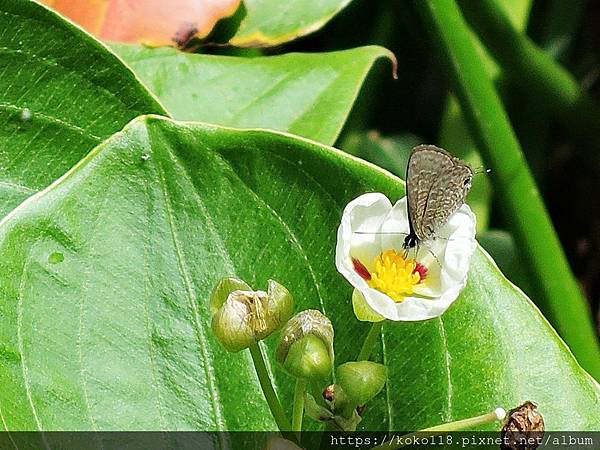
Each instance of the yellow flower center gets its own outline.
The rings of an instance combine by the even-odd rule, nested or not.
[[[402,302],[407,295],[413,294],[414,290],[414,286],[421,282],[421,271],[417,270],[417,262],[413,259],[405,259],[403,256],[392,249],[384,252],[375,259],[375,271],[370,274],[371,276],[368,282],[370,286],[386,294],[396,302]]]

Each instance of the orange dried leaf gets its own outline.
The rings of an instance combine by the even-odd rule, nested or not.
[[[170,2],[158,0],[41,0],[46,4],[80,25],[91,33],[102,39],[119,42],[138,43],[154,46],[168,45],[185,46],[193,37],[206,37],[220,19],[232,15],[238,8],[241,0],[178,0]]]

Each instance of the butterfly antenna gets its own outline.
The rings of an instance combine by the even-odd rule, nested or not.
[[[378,232],[360,231],[355,231],[352,233],[357,234],[364,234],[383,235],[402,235],[407,236],[408,234],[409,233],[401,232],[392,232],[394,231],[388,232]]]

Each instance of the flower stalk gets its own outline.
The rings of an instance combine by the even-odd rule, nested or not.
[[[459,0],[460,7],[467,20],[504,70],[504,74],[528,92],[534,99],[538,108],[542,105],[566,124],[578,137],[583,135],[595,145],[579,145],[574,150],[584,153],[600,145],[600,110],[594,98],[580,86],[577,80],[568,70],[552,59],[550,55],[537,45],[525,34],[516,29],[510,21],[504,9],[498,0],[481,0],[477,2]],[[560,2],[571,12],[577,15],[578,2]],[[561,22],[567,22],[564,15],[559,17]]]
[[[374,348],[379,339],[383,325],[384,321],[374,322],[371,327],[366,337],[359,354],[356,361],[369,360],[374,350]]]
[[[292,425],[292,429],[296,434],[299,442],[300,440],[300,434],[302,430],[302,425],[304,413],[305,396],[307,384],[306,380],[301,378],[297,378],[295,388],[293,410]]]
[[[258,378],[266,400],[277,425],[283,436],[287,438],[296,441],[295,437],[288,432],[293,429],[292,428],[287,418],[275,391],[272,384],[266,365],[262,351],[257,341],[249,346],[249,348]]]
[[[474,417],[446,423],[427,428],[401,436],[397,443],[392,442],[388,442],[372,448],[371,450],[396,450],[411,444],[411,437],[416,437],[425,433],[441,433],[461,431],[482,425],[504,420],[506,416],[506,411],[502,408],[496,408],[495,410],[489,413]]]

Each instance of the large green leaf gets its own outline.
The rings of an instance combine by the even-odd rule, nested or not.
[[[270,46],[284,43],[318,30],[348,4],[351,0],[320,0],[316,2],[312,0],[288,0],[284,2],[277,0],[244,0],[245,15],[236,34],[230,41],[235,46]]]
[[[0,81],[0,218],[28,196],[45,187],[68,170],[90,150],[138,115],[155,112],[159,113],[164,111],[119,59],[87,34],[36,3],[24,0],[3,0],[0,5],[0,64],[2,68]]]
[[[150,49],[137,46],[118,45],[113,47],[129,64],[159,98],[175,119],[182,120],[195,120],[235,127],[252,128],[266,128],[289,132],[328,144],[334,143],[347,117],[368,72],[376,60],[382,57],[394,58],[390,52],[380,47],[373,46],[329,53],[307,54],[292,53],[280,56],[246,58],[182,53],[170,48]]]
[[[368,325],[356,322],[350,303],[351,290],[334,268],[335,234],[342,209],[349,200],[366,191],[381,191],[395,199],[403,194],[403,183],[386,172],[338,151],[288,135],[262,131],[227,129],[205,124],[181,124],[153,116],[137,120],[96,149],[64,177],[14,210],[0,225],[0,403],[2,423],[10,430],[53,429],[273,429],[273,424],[246,353],[228,354],[216,343],[210,331],[207,298],[217,279],[233,274],[262,289],[269,277],[280,281],[294,293],[298,308],[316,307],[324,310],[334,322],[338,363],[355,357]],[[443,318],[424,323],[385,325],[383,359],[391,370],[388,386],[368,411],[363,425],[369,429],[409,429],[486,412],[499,405],[510,407],[528,398],[539,403],[549,429],[594,429],[600,421],[600,388],[577,364],[571,354],[529,300],[505,279],[481,249],[474,258],[467,289]],[[274,366],[279,392],[290,405],[292,381]],[[274,338],[267,340],[272,357]]]

